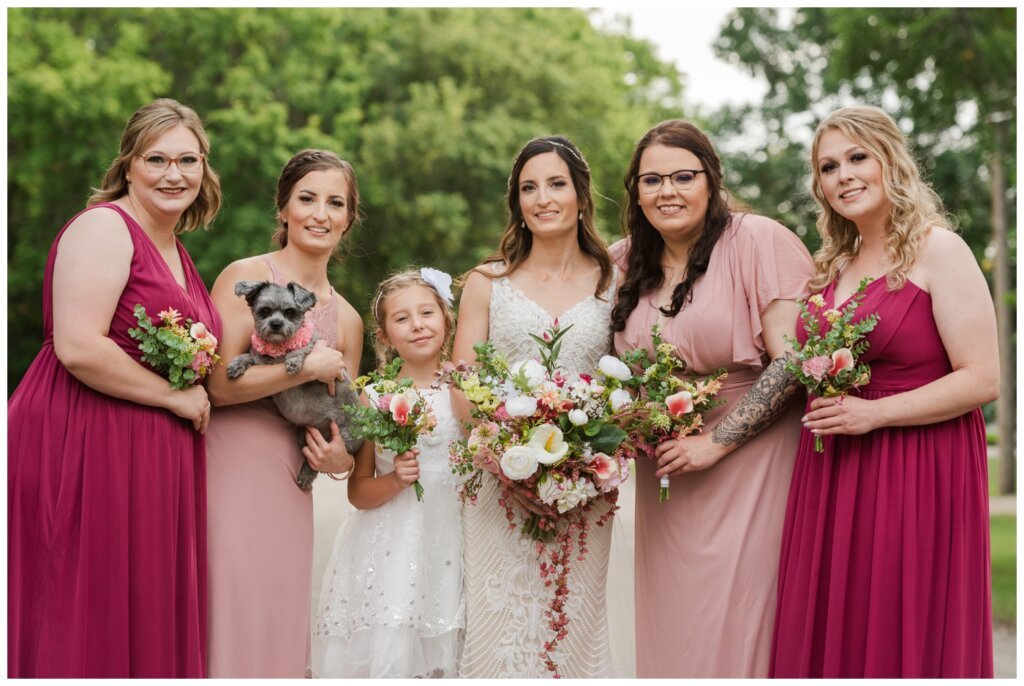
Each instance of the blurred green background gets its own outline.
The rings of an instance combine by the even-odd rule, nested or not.
[[[999,285],[999,268],[1015,270],[1016,116],[1016,10],[1012,8],[817,8],[781,11],[768,8],[734,9],[719,29],[715,53],[768,83],[764,102],[705,111],[685,106],[685,77],[702,65],[664,62],[651,43],[632,35],[628,19],[599,21],[586,9],[188,8],[166,9],[20,8],[8,11],[8,393],[13,392],[42,339],[41,285],[47,252],[59,228],[82,206],[115,154],[120,133],[130,113],[155,97],[170,96],[190,105],[202,116],[212,139],[211,163],[223,179],[224,207],[212,229],[183,238],[208,286],[229,261],[270,249],[275,179],[283,163],[301,147],[328,147],[352,162],[358,173],[366,221],[353,236],[347,261],[331,268],[332,283],[362,312],[376,283],[394,268],[423,263],[460,274],[494,249],[504,221],[503,194],[513,155],[529,137],[562,132],[581,146],[594,172],[599,228],[610,241],[618,237],[623,173],[634,143],[652,124],[670,117],[689,117],[707,130],[725,158],[728,186],[745,203],[791,227],[814,250],[814,205],[807,192],[807,144],[816,121],[836,106],[858,102],[878,104],[897,117],[915,145],[915,152],[961,227],[1005,310],[1004,345],[1015,345],[1013,283]],[[679,40],[686,41],[685,11],[666,10],[666,20],[680,22]],[[1013,392],[1012,359],[1003,393]]]

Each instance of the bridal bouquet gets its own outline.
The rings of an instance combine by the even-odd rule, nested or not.
[[[825,301],[820,294],[811,295],[806,301],[798,301],[801,306],[801,319],[808,338],[802,347],[797,339],[786,337],[797,353],[788,359],[785,369],[796,377],[799,382],[806,387],[810,395],[821,397],[845,397],[851,390],[867,384],[870,380],[870,367],[865,363],[858,363],[858,358],[870,346],[864,336],[875,328],[879,317],[876,312],[854,323],[853,318],[871,278],[866,276],[842,310],[833,308],[825,309]],[[823,452],[823,443],[820,435],[815,435],[815,452]],[[821,326],[823,319],[826,327],[823,332]]]
[[[623,454],[630,459],[642,456],[654,459],[656,446],[665,440],[683,437],[702,430],[704,414],[723,403],[715,398],[728,374],[722,368],[704,379],[690,379],[679,376],[685,371],[686,365],[676,354],[675,346],[662,340],[660,327],[656,323],[651,330],[654,360],[644,348],[625,353],[621,357],[624,364],[642,370],[642,374],[623,381],[625,386],[637,390],[637,400],[617,412],[616,420],[629,436],[624,443]],[[660,481],[659,503],[669,499],[669,476],[663,476]]]
[[[367,405],[355,404],[345,408],[352,418],[352,430],[356,437],[371,440],[377,445],[400,454],[407,452],[414,447],[420,434],[434,429],[436,421],[426,400],[414,387],[412,378],[396,379],[404,361],[397,357],[378,372],[373,371],[356,379],[354,384],[357,389],[364,390],[368,401]],[[417,500],[422,502],[424,490],[418,479],[413,484]]]
[[[568,595],[567,579],[574,547],[579,546],[578,560],[585,559],[588,522],[586,515],[599,497],[613,505],[596,523],[603,526],[614,514],[618,486],[629,477],[628,463],[618,449],[627,434],[612,421],[615,412],[631,397],[611,373],[630,379],[630,370],[610,355],[601,360],[600,369],[571,382],[556,365],[561,339],[571,327],[559,328],[557,322],[540,336],[530,334],[538,344],[538,358],[510,362],[485,341],[474,346],[479,366],[474,368],[464,365],[447,369],[446,380],[461,390],[474,407],[472,415],[480,421],[465,440],[452,443],[450,459],[453,473],[460,477],[459,491],[464,500],[475,502],[485,473],[492,473],[501,483],[500,503],[505,509],[510,529],[516,528],[512,497],[530,501],[542,514],[532,514],[521,524],[521,532],[535,540],[541,557],[540,573],[546,585],[555,585],[555,597],[545,614],[556,637],[545,643],[544,660],[557,677],[557,666],[550,656],[558,642],[568,634],[565,606]],[[546,549],[548,543],[558,544]]]
[[[181,390],[206,377],[220,358],[215,351],[218,341],[203,323],[187,319],[183,324],[181,315],[175,308],[169,308],[158,313],[159,326],[151,320],[142,304],[136,304],[133,311],[139,327],[127,329],[131,338],[140,341],[139,348],[143,353],[141,360],[168,379],[173,389]]]

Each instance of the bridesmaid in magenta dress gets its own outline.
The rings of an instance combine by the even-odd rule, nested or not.
[[[327,266],[358,216],[358,189],[353,167],[330,151],[306,150],[294,155],[280,174],[276,196],[280,250],[239,260],[223,270],[211,292],[224,319],[222,361],[209,382],[214,409],[208,434],[208,469],[210,620],[209,677],[301,678],[307,674],[310,647],[313,550],[313,491],[300,489],[295,482],[305,452],[314,470],[346,473],[354,463],[338,434],[326,442],[316,430],[306,432],[307,446],[300,452],[296,438],[297,428],[282,417],[269,395],[306,381],[332,382],[346,370],[352,379],[357,376],[363,341],[362,317],[329,284]],[[296,282],[316,295],[317,301],[308,315],[319,340],[296,375],[287,375],[283,364],[254,366],[236,380],[228,380],[223,366],[249,349],[255,323],[245,299],[233,293],[238,280]]]
[[[809,403],[789,496],[781,555],[771,675],[790,678],[972,678],[993,676],[986,442],[980,406],[998,396],[999,378],[995,318],[986,283],[967,244],[949,228],[936,193],[923,182],[899,129],[888,115],[874,107],[851,107],[835,111],[818,126],[812,147],[813,193],[821,207],[817,225],[824,241],[816,257],[818,274],[812,284],[828,304],[843,307],[864,276],[873,277],[858,313],[881,316],[862,359],[872,366],[871,383],[844,399],[816,399]],[[824,454],[813,452],[814,434],[824,436]]]
[[[221,204],[218,176],[206,164],[209,142],[195,111],[163,98],[137,110],[125,127],[118,155],[90,203],[59,232],[48,257],[43,292],[45,335],[43,346],[10,400],[8,411],[8,674],[11,678],[175,678],[204,676],[206,648],[205,432],[210,406],[202,385],[177,390],[142,363],[138,341],[129,338],[128,329],[137,326],[132,308],[141,303],[153,318],[167,307],[204,324],[218,337],[221,323],[204,285],[176,234],[210,224]]]

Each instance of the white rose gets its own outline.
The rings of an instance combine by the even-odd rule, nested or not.
[[[538,466],[538,461],[534,449],[529,446],[513,446],[506,451],[500,461],[501,470],[509,479],[516,480],[526,479],[534,474]]]
[[[631,403],[632,399],[629,392],[624,389],[616,389],[610,394],[609,399],[613,411],[617,411]]]
[[[527,384],[530,389],[534,389],[540,385],[546,378],[546,369],[538,362],[529,358],[529,360],[521,361],[514,363],[510,368],[510,372],[513,376],[517,376],[522,372],[525,376]]]
[[[628,380],[632,375],[628,366],[616,357],[609,355],[603,355],[598,364],[600,371],[608,377],[623,381]]]
[[[585,424],[589,421],[589,416],[582,410],[577,408],[569,411],[568,414],[568,418],[571,424],[575,426],[581,426]]]
[[[532,416],[537,410],[537,400],[529,396],[517,396],[507,400],[505,404],[505,410],[509,416],[515,418]]]
[[[557,427],[551,424],[544,424],[533,429],[530,437],[529,444],[536,452],[538,462],[545,465],[552,465],[562,460],[567,453],[569,445],[564,441],[562,431]]]

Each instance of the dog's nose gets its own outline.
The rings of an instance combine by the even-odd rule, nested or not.
[[[281,330],[283,326],[283,323],[277,320],[269,322],[269,326],[272,330],[276,332]]]

